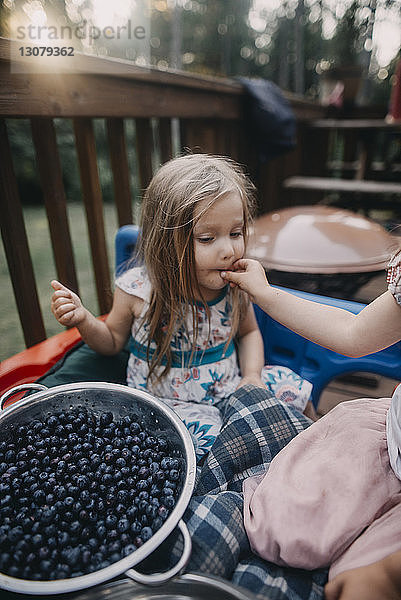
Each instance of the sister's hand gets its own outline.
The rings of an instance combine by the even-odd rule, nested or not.
[[[359,600],[363,598],[365,600],[397,600],[401,599],[401,595],[399,569],[400,564],[396,557],[401,557],[401,553],[399,552],[391,556],[370,565],[353,569],[339,574],[325,586],[325,600]],[[392,560],[394,558],[395,567],[392,573],[392,569],[387,567],[387,562]]]
[[[52,296],[51,303],[51,309],[55,317],[61,325],[68,326],[68,327],[77,326],[86,318],[86,310],[83,306],[79,297],[73,292],[64,286],[56,280],[51,281],[51,287],[55,290]]]
[[[256,297],[259,292],[263,292],[269,286],[264,269],[258,261],[250,259],[239,259],[234,265],[234,271],[226,271],[221,273],[222,278],[230,283],[232,287],[237,286],[242,290],[248,293],[252,301],[256,303]]]

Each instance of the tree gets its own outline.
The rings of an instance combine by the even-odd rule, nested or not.
[[[217,75],[232,76],[248,72],[247,51],[241,55],[241,48],[252,46],[252,40],[247,20],[252,0],[194,0],[190,3],[183,3],[176,1],[173,3],[153,2],[151,17],[151,60],[153,65],[166,67],[178,62],[184,70],[188,70]],[[177,57],[175,52],[171,52],[171,47],[180,48],[181,56]],[[173,36],[180,36],[180,41]]]

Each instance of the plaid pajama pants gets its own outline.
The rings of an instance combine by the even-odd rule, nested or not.
[[[184,516],[192,539],[192,555],[185,571],[215,575],[223,578],[240,587],[252,598],[275,600],[315,600],[323,598],[323,589],[327,579],[327,569],[309,571],[280,567],[264,560],[252,553],[243,524],[242,482],[247,477],[265,471],[276,454],[298,433],[309,426],[310,422],[305,416],[272,397],[268,390],[245,385],[235,392],[226,406],[223,416],[223,426],[199,474],[194,494]],[[152,563],[160,566],[160,557],[169,555],[174,563],[181,554],[182,544],[177,537],[171,550],[172,535],[152,556]]]

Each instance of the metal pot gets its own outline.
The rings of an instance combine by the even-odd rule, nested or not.
[[[0,398],[0,441],[7,439],[11,428],[25,423],[37,418],[43,418],[57,411],[71,409],[77,406],[85,406],[95,412],[111,411],[116,418],[136,414],[140,422],[151,431],[154,436],[168,439],[173,454],[181,463],[184,475],[180,484],[180,494],[173,510],[163,525],[147,542],[123,559],[93,573],[73,578],[48,581],[36,581],[19,579],[0,573],[0,588],[19,593],[39,595],[67,593],[94,586],[124,574],[138,583],[154,585],[160,585],[178,574],[185,566],[189,559],[191,551],[191,538],[185,523],[181,520],[189,502],[195,485],[196,467],[195,451],[189,432],[176,413],[159,400],[145,392],[121,385],[95,382],[62,385],[50,388],[37,384],[27,384],[11,389]],[[168,571],[147,575],[138,572],[132,568],[150,555],[168,536],[178,526],[184,541],[183,553],[177,564]],[[3,409],[6,399],[23,389],[40,390]]]
[[[162,586],[146,587],[136,584],[132,580],[122,579],[74,595],[74,600],[256,600],[256,596],[247,589],[241,588],[219,577],[197,573],[186,573],[170,581]]]

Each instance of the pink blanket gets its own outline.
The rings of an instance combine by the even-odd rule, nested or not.
[[[342,403],[291,441],[274,459],[264,477],[248,478],[244,483],[244,522],[252,549],[263,558],[280,565],[310,569],[331,565],[330,578],[342,571],[376,561],[401,547],[401,482],[395,475],[389,463],[386,440],[386,416],[391,400],[387,398],[378,400],[362,399]]]

